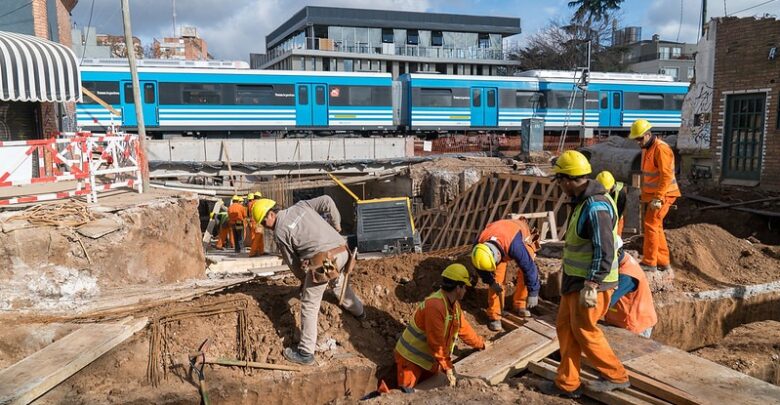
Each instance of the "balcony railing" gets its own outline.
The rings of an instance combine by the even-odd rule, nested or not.
[[[261,65],[266,63],[295,50],[317,50],[322,51],[374,55],[388,55],[440,59],[489,60],[502,60],[507,59],[502,49],[475,47],[459,48],[445,46],[437,47],[428,47],[412,45],[403,45],[399,46],[393,43],[383,43],[378,46],[371,46],[367,43],[355,42],[347,43],[326,38],[313,38],[309,37],[298,41],[293,41],[288,45],[275,48],[266,53],[260,60]]]
[[[693,53],[685,53],[676,55],[661,53],[656,53],[652,54],[641,55],[637,57],[628,57],[625,62],[630,64],[648,61],[657,60],[694,60]]]

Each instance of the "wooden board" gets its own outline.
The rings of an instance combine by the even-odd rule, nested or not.
[[[491,384],[497,384],[509,377],[523,370],[530,361],[538,361],[559,349],[557,338],[551,338],[530,328],[536,328],[543,330],[551,327],[534,320],[529,320],[523,326],[509,332],[505,335],[493,342],[492,346],[486,350],[473,353],[455,364],[455,369],[458,374],[466,377],[483,379]],[[555,331],[552,329],[553,336]]]
[[[220,211],[224,204],[222,200],[218,199],[215,204],[211,212],[210,219],[207,225],[207,228],[202,238],[202,242],[204,247],[204,251],[208,250],[208,246],[214,233],[214,229],[218,220],[218,215],[217,215]]]
[[[147,318],[124,322],[105,324],[88,324],[68,335],[0,372],[0,404],[28,404],[127,339],[147,325]]]
[[[102,218],[90,222],[76,228],[77,233],[92,239],[97,239],[108,234],[116,231],[120,229],[121,225],[109,218]]]

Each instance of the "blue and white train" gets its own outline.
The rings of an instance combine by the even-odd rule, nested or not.
[[[435,135],[441,133],[479,131],[517,133],[524,118],[544,118],[546,131],[559,131],[568,125],[579,126],[583,115],[582,92],[574,90],[576,79],[573,72],[545,71],[529,71],[513,77],[459,76],[431,74],[405,74],[396,81],[387,73],[310,72],[141,66],[139,72],[144,121],[147,132],[159,136],[163,134],[216,135],[242,135],[306,133],[322,134],[349,133],[362,135],[381,134],[406,134]],[[687,84],[672,81],[669,76],[608,73],[592,73],[584,108],[586,125],[597,131],[625,131],[636,117],[649,119],[659,131],[675,132],[679,129],[682,100],[687,92]],[[130,76],[127,67],[107,66],[82,66],[82,85],[121,112],[121,116],[115,116],[87,96],[76,108],[77,125],[84,130],[103,131],[112,124],[133,131],[137,126]]]

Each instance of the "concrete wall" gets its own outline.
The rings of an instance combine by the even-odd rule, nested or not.
[[[226,161],[228,157],[232,163],[271,163],[358,160],[380,160],[409,157],[413,156],[413,138],[335,138],[282,139],[202,139],[180,138],[147,141],[147,152],[149,161]]]

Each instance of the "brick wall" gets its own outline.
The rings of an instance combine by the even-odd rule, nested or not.
[[[778,103],[780,99],[780,55],[774,60],[767,59],[771,47],[780,47],[780,21],[773,19],[733,18],[720,19],[717,28],[714,71],[711,152],[715,158],[714,177],[721,181],[725,180],[721,176],[726,99],[731,94],[760,93],[766,94],[764,122],[763,153],[760,182],[759,186],[766,189],[780,190],[780,132],[778,128]]]

